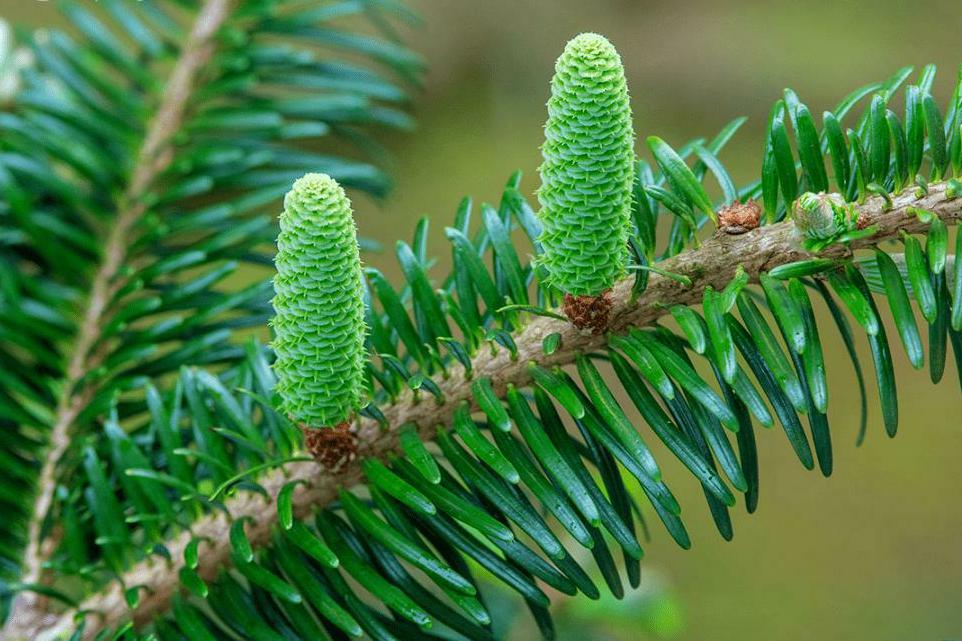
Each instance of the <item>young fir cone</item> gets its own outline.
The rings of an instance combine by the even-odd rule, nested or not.
[[[351,204],[340,185],[328,175],[311,173],[297,180],[285,197],[277,244],[273,327],[275,335],[272,345],[276,354],[274,366],[282,408],[304,430],[307,449],[328,468],[335,468],[355,455],[356,449],[349,427],[351,418],[361,405],[363,391],[364,343],[365,332],[360,259]]]
[[[612,286],[625,271],[634,167],[634,138],[628,92],[620,56],[608,40],[598,34],[584,33],[571,40],[557,61],[549,98],[541,174],[542,183],[538,193],[543,231],[540,237],[544,252],[538,261],[546,269],[549,284],[566,294],[565,311],[574,324],[600,333],[606,329],[609,304],[607,294]]]

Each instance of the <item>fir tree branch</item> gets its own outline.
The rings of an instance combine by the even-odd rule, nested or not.
[[[660,262],[659,269],[688,277],[692,284],[653,274],[646,290],[638,298],[632,295],[633,278],[618,281],[611,293],[610,332],[617,333],[656,322],[670,304],[698,304],[707,285],[722,290],[740,265],[752,279],[777,266],[813,257],[802,245],[792,222],[781,222],[738,235],[719,233],[696,248]],[[154,558],[139,564],[101,593],[89,597],[78,608],[51,622],[38,621],[24,631],[39,641],[50,640],[72,629],[77,612],[97,612],[99,617],[91,617],[83,639],[92,639],[100,627],[117,626],[130,616],[121,586],[145,586],[145,593],[132,616],[139,625],[165,612],[179,587],[178,571],[183,565],[184,550],[193,537],[202,539],[197,573],[209,581],[230,561],[229,529],[231,520],[220,511],[202,519],[167,545],[172,560],[168,562]],[[514,360],[507,350],[480,352],[472,361],[474,376],[491,378],[495,393],[503,397],[509,384],[519,387],[531,382],[527,365],[532,360],[545,367],[570,364],[577,355],[604,347],[607,337],[580,331],[568,322],[548,317],[536,317],[514,336],[519,352]],[[253,545],[266,545],[277,516],[276,497],[282,487],[292,480],[305,480],[293,494],[294,514],[301,517],[336,498],[339,487],[353,486],[362,480],[361,465],[356,461],[333,473],[312,462],[293,463],[258,480],[271,499],[252,493],[238,494],[225,502],[232,519],[247,518],[247,537]],[[431,399],[416,400],[410,392],[382,410],[390,427],[383,430],[375,420],[363,419],[357,426],[359,458],[384,458],[398,450],[398,427],[414,422],[423,440],[433,439],[438,426],[449,424],[456,407],[472,400],[469,382],[460,368],[453,366],[447,379],[437,382],[446,401],[440,406]],[[928,227],[910,209],[919,208],[933,212],[949,224],[957,223],[962,216],[962,198],[947,199],[945,183],[931,184],[927,195],[919,197],[910,190],[892,198],[891,208],[882,198],[872,198],[856,208],[861,222],[878,227],[874,237],[853,242],[852,248],[872,246],[898,237],[901,232],[920,233]],[[561,334],[560,347],[548,357],[542,353],[542,340],[551,333]],[[852,250],[835,244],[818,255],[825,257],[842,257]]]
[[[47,451],[38,481],[37,494],[28,528],[28,538],[22,572],[22,584],[34,584],[42,581],[44,559],[55,546],[43,540],[43,526],[57,487],[56,473],[59,462],[71,443],[71,430],[77,418],[97,392],[95,386],[82,384],[87,373],[100,365],[108,354],[106,350],[97,348],[101,328],[108,322],[112,313],[108,306],[114,295],[126,282],[120,272],[126,260],[132,233],[147,210],[145,198],[156,180],[169,166],[174,156],[170,141],[180,127],[197,78],[215,53],[215,36],[230,14],[231,0],[207,0],[202,7],[169,77],[155,115],[149,125],[128,185],[118,202],[117,214],[105,240],[101,263],[94,277],[80,326],[69,352],[69,360],[64,379],[60,383],[60,393]],[[36,593],[24,591],[19,593],[12,607],[4,638],[16,639],[25,636],[24,630],[36,629],[38,620],[44,618],[45,599]]]

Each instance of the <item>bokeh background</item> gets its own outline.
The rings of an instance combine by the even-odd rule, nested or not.
[[[430,71],[413,107],[419,125],[415,133],[389,134],[382,140],[392,154],[396,188],[384,202],[356,201],[360,232],[391,247],[396,238],[409,236],[421,214],[432,217],[434,251],[445,249],[441,232],[464,194],[495,203],[510,172],[523,169],[525,192],[535,190],[545,102],[554,60],[569,37],[587,29],[607,35],[620,50],[627,72],[639,140],[655,132],[676,146],[695,136],[709,137],[733,117],[744,114],[750,119],[722,155],[738,183],[758,177],[762,131],[768,110],[785,86],[792,86],[817,115],[857,86],[887,77],[902,65],[939,64],[935,93],[944,105],[962,57],[957,2],[901,2],[894,0],[776,2],[745,0],[735,2],[596,0],[408,0],[424,18],[424,24],[407,32],[410,45],[424,55]],[[749,518],[740,507],[734,510],[735,539],[727,544],[716,534],[697,484],[679,467],[668,466],[666,476],[682,502],[694,545],[691,551],[678,550],[655,522],[643,567],[643,586],[621,602],[556,599],[561,639],[604,641],[671,639],[726,641],[862,640],[885,641],[962,639],[962,403],[952,363],[940,387],[931,386],[926,372],[913,372],[896,344],[902,422],[896,440],[885,438],[873,391],[868,439],[860,449],[854,446],[858,418],[857,390],[839,339],[828,335],[824,339],[830,374],[830,415],[835,443],[835,472],[829,480],[801,468],[779,428],[760,434],[761,499],[758,513]],[[0,16],[22,23],[60,22],[50,1],[0,0]],[[518,641],[536,638],[534,628],[515,600],[496,595],[500,626]],[[396,269],[390,252],[367,259],[389,273]],[[871,366],[863,344],[863,364]]]

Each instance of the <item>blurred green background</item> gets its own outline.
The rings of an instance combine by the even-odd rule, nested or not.
[[[382,139],[393,154],[396,189],[385,202],[356,201],[360,232],[391,247],[396,238],[409,236],[419,215],[432,216],[434,252],[447,254],[441,231],[463,195],[496,202],[508,174],[520,167],[528,194],[536,187],[544,107],[554,60],[570,37],[587,29],[607,35],[620,50],[627,71],[639,140],[655,132],[676,146],[695,136],[710,136],[736,115],[751,118],[721,156],[740,183],[758,177],[762,129],[770,104],[790,85],[817,115],[857,86],[886,77],[902,65],[939,64],[935,94],[945,104],[962,54],[957,2],[833,1],[801,2],[633,2],[629,0],[485,0],[481,2],[411,0],[426,24],[407,33],[410,45],[424,55],[429,66],[425,89],[414,100],[418,131]],[[873,391],[868,439],[862,448],[853,447],[858,419],[857,389],[837,335],[823,337],[829,368],[836,472],[829,480],[801,468],[779,428],[760,434],[761,496],[759,512],[749,519],[740,506],[733,511],[736,537],[728,544],[716,534],[698,486],[680,466],[667,465],[666,476],[681,501],[694,544],[691,551],[678,550],[656,522],[643,566],[643,587],[620,602],[557,599],[560,637],[570,640],[710,639],[714,641],[829,640],[941,640],[962,638],[962,468],[962,404],[952,364],[941,386],[933,388],[926,372],[912,372],[896,343],[902,423],[896,440],[885,438]],[[33,0],[0,0],[0,15],[20,23],[58,22],[52,3]],[[511,640],[535,639],[533,626],[514,600],[506,600],[500,625],[511,628]],[[368,260],[396,276],[391,251]],[[865,344],[863,364],[870,368]]]

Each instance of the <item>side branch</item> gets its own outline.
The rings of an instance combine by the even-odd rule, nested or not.
[[[645,292],[635,300],[631,294],[633,278],[622,279],[612,290],[609,330],[616,333],[651,324],[666,312],[664,305],[698,303],[706,286],[722,289],[741,265],[753,280],[774,267],[812,257],[804,250],[790,221],[762,227],[741,235],[718,234],[701,245],[660,263],[659,267],[691,278],[691,286],[653,274]],[[571,363],[578,354],[605,347],[606,337],[580,331],[568,322],[538,316],[514,336],[518,351],[516,359],[507,351],[481,351],[472,361],[474,376],[491,378],[496,394],[504,395],[509,384],[520,387],[531,382],[527,367],[529,360],[547,367]],[[248,518],[247,535],[253,545],[266,545],[277,516],[276,495],[290,480],[303,480],[293,494],[295,514],[302,517],[335,499],[339,487],[355,485],[363,479],[359,463],[355,461],[335,474],[312,462],[291,464],[258,480],[272,499],[251,493],[239,494],[226,502],[231,519]],[[131,569],[123,578],[124,585],[144,585],[147,590],[133,614],[136,623],[142,624],[165,612],[178,588],[178,571],[183,565],[183,551],[193,537],[205,538],[196,572],[209,581],[230,561],[229,518],[220,512],[205,517],[167,544],[173,561],[149,560]],[[465,401],[472,402],[470,384],[461,368],[452,367],[449,378],[437,382],[446,401],[440,406],[430,399],[417,401],[410,392],[382,410],[391,428],[382,430],[376,421],[365,419],[358,426],[359,458],[384,457],[399,449],[397,427],[414,422],[423,440],[433,439],[438,426],[449,424],[455,409]],[[882,198],[873,198],[857,208],[867,225],[876,225],[879,231],[874,237],[854,243],[857,248],[896,238],[900,232],[921,233],[926,226],[908,210],[915,207],[933,211],[949,224],[962,219],[962,198],[946,199],[944,183],[930,185],[928,195],[917,199],[909,190],[893,199],[893,206],[886,210]],[[100,613],[98,623],[103,626],[119,625],[130,616],[120,583],[115,581],[108,589],[85,600],[78,610]],[[74,612],[69,612],[37,636],[38,641],[48,640],[72,628]],[[548,357],[542,353],[542,339],[552,333],[561,334],[561,347]],[[822,252],[821,256],[842,257],[850,251],[837,244]],[[85,639],[91,639],[97,628],[89,625]]]
[[[172,70],[156,113],[148,128],[127,188],[118,203],[118,213],[105,240],[102,261],[92,281],[90,293],[77,334],[69,350],[70,355],[58,402],[46,452],[37,485],[37,492],[29,525],[21,577],[23,584],[37,584],[43,580],[43,564],[55,545],[45,545],[42,536],[43,523],[53,503],[58,464],[71,443],[71,430],[77,418],[97,391],[93,384],[80,384],[88,372],[100,365],[107,355],[105,350],[95,349],[101,330],[113,312],[108,306],[115,293],[125,284],[121,275],[132,233],[146,212],[145,197],[155,181],[171,164],[173,151],[169,143],[180,127],[196,78],[211,59],[215,48],[214,37],[229,14],[230,0],[207,0],[200,12],[180,56]],[[18,594],[12,606],[9,620],[3,632],[2,639],[19,639],[31,636],[31,631],[44,627],[46,599],[36,593],[24,591]]]

